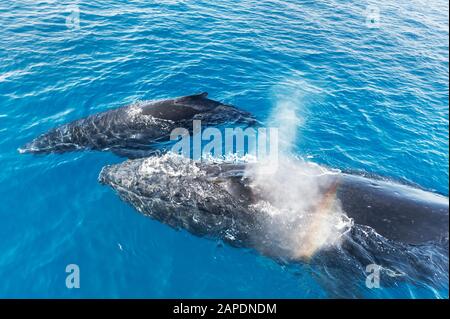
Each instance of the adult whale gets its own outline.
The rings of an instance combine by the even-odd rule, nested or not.
[[[253,124],[255,121],[249,113],[238,109],[233,106],[224,104],[207,98],[207,92],[204,93],[170,99],[131,105],[92,115],[61,126],[53,129],[46,133],[39,136],[18,150],[22,153],[58,153],[86,149],[105,151],[109,150],[126,157],[134,158],[147,156],[153,152],[152,143],[167,141],[172,130],[179,127],[191,129],[193,120],[202,120],[202,125],[211,126],[226,123],[232,123]]]
[[[322,249],[342,240],[351,228],[360,225],[373,229],[388,240],[413,245],[448,242],[449,203],[447,197],[402,184],[332,171],[319,166],[294,160],[282,165],[273,173],[253,164],[199,163],[170,153],[162,156],[127,161],[123,163],[104,167],[99,176],[99,181],[112,187],[124,201],[129,203],[142,213],[175,228],[182,228],[196,235],[223,240],[232,246],[253,248],[263,254],[277,259],[290,260],[308,259]]]

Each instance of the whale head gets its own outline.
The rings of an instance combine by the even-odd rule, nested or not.
[[[64,142],[64,136],[63,132],[65,126],[53,129],[48,132],[41,135],[37,137],[31,141],[18,148],[18,152],[22,154],[30,153],[33,154],[44,154],[53,152],[54,153],[62,153],[70,151],[74,151],[80,148],[80,146],[74,143],[72,143],[68,140]]]
[[[241,230],[256,225],[246,206],[231,195],[219,181],[211,182],[212,177],[202,164],[172,153],[161,156],[156,156],[143,159],[129,160],[119,164],[104,167],[99,176],[99,183],[112,187],[117,193],[121,199],[135,207],[141,213],[177,229],[184,229],[196,235],[223,239],[233,245],[239,245],[240,242],[247,241],[248,232]]]

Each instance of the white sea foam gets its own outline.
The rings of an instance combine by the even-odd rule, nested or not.
[[[144,176],[153,174],[157,173],[161,173],[171,177],[184,176],[198,176],[206,174],[199,169],[199,168],[194,162],[189,159],[174,153],[169,152],[161,156],[150,157],[143,160],[139,168],[140,174]]]

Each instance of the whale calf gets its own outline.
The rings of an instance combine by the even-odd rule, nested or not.
[[[202,120],[202,125],[211,126],[226,123],[234,123],[253,124],[254,120],[250,114],[233,106],[224,104],[207,98],[208,93],[204,93],[170,99],[131,105],[92,115],[55,128],[39,136],[19,149],[19,153],[60,153],[86,149],[103,151],[109,150],[119,155],[131,158],[144,157],[153,153],[152,143],[168,141],[172,130],[179,127],[188,129],[192,128],[192,120]]]
[[[233,246],[251,248],[265,255],[281,260],[301,260],[310,257],[334,241],[343,239],[350,228],[359,225],[371,227],[378,233],[389,240],[415,245],[424,243],[448,241],[449,204],[447,197],[412,187],[383,180],[372,179],[362,176],[327,171],[317,166],[295,163],[280,173],[258,173],[258,166],[250,164],[208,163],[197,162],[170,153],[164,155],[135,160],[129,160],[120,164],[103,167],[98,181],[112,187],[124,201],[128,202],[140,212],[174,228],[185,229],[195,235],[221,240]]]

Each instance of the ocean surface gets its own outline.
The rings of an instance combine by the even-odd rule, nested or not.
[[[175,230],[143,216],[118,198],[111,189],[100,185],[97,180],[101,167],[124,160],[108,152],[84,152],[42,156],[20,155],[17,149],[38,135],[58,125],[92,114],[143,100],[174,97],[208,91],[210,98],[231,104],[253,113],[264,124],[281,104],[293,111],[299,120],[295,128],[294,153],[311,161],[340,169],[363,171],[418,185],[423,188],[448,196],[449,168],[449,81],[449,1],[390,0],[382,1],[282,1],[278,0],[208,1],[198,0],[96,1],[17,0],[0,2],[0,289],[0,297],[54,297],[58,298],[95,297],[168,297],[379,298],[448,298],[448,254],[433,245],[417,247],[392,247],[382,240],[370,240],[371,251],[392,252],[379,260],[386,263],[379,289],[367,289],[363,269],[351,257],[336,253],[336,267],[332,269],[318,262],[284,265],[245,249],[237,249]],[[80,271],[80,289],[66,288],[67,264],[78,264]]]

